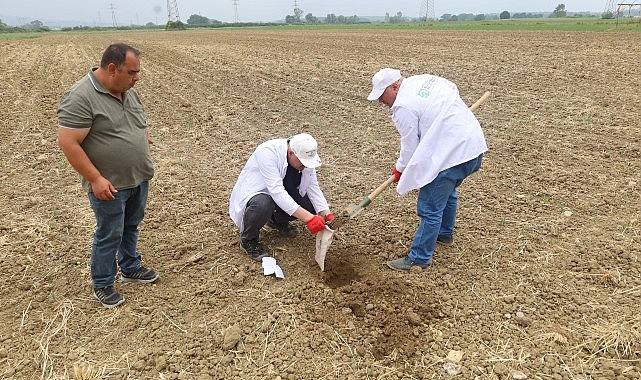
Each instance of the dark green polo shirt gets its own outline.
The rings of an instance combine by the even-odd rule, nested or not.
[[[137,94],[133,88],[123,93],[123,102],[112,96],[96,78],[93,70],[66,91],[62,97],[57,111],[60,128],[91,128],[81,146],[103,177],[109,180],[117,190],[136,187],[141,183],[152,178],[154,174],[154,166],[150,155],[147,134],[147,125],[143,106]],[[90,183],[82,177],[83,188],[88,192],[92,192]]]

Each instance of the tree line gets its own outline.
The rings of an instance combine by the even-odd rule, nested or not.
[[[498,14],[481,14],[463,13],[456,15],[445,13],[437,21],[442,22],[471,21],[480,21],[497,19],[540,18],[560,18],[567,17],[568,13],[564,3],[559,3],[551,13],[540,12],[536,13],[528,12],[517,12],[512,14],[506,10]],[[124,26],[115,28],[126,30],[140,28],[163,28],[167,30],[183,30],[188,27],[207,27],[212,28],[231,26],[262,26],[280,24],[275,22],[271,23],[246,22],[240,23],[227,23],[200,15],[192,14],[185,23],[181,21],[169,21],[164,25],[156,25],[150,22],[143,26]],[[293,15],[285,15],[285,24],[347,24],[370,23],[371,21],[361,18],[357,15],[347,16],[330,13],[323,17],[318,17],[309,12],[303,17],[304,11],[295,7]],[[32,31],[45,32],[51,29],[37,19],[18,27],[11,27],[0,21],[0,32],[19,32]],[[396,24],[429,21],[424,18],[416,18],[406,17],[400,11],[393,15],[386,12],[383,23]],[[78,26],[71,28],[62,28],[63,31],[78,30],[114,29],[106,27],[98,27]],[[615,18],[611,12],[605,12],[600,17],[604,19]],[[574,15],[578,16],[590,16],[588,15]]]
[[[35,20],[21,26],[12,27],[4,23],[0,19],[0,33],[5,32],[3,33],[20,32],[43,32],[50,31],[50,28],[46,26],[39,20]]]
[[[551,13],[541,12],[517,12],[512,14],[506,10],[497,15],[474,14],[464,13],[458,15],[444,14],[440,17],[439,21],[481,21],[495,19],[508,19],[512,18],[514,19],[537,18],[563,18],[568,17],[568,12],[564,3],[559,3]],[[601,18],[606,19],[614,18],[612,12],[605,12],[601,14]],[[589,17],[592,15],[588,14],[574,14],[574,17]]]

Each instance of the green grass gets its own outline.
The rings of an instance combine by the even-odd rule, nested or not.
[[[418,23],[396,24],[381,24],[377,23],[348,25],[329,25],[325,24],[313,25],[291,25],[273,26],[268,28],[275,29],[357,29],[398,30],[495,30],[516,31],[520,30],[535,31],[578,31],[601,32],[641,32],[641,23],[636,19],[603,19],[595,17],[588,18],[551,18],[517,19],[482,21],[449,22],[431,21]]]
[[[574,31],[597,32],[641,32],[641,23],[636,19],[623,18],[617,19],[602,19],[598,17],[586,17],[584,18],[539,18],[477,21],[449,22],[433,21],[399,24],[370,23],[356,24],[313,24],[287,25],[283,24],[252,27],[242,27],[242,29],[296,30],[365,30],[369,29],[380,30],[450,30],[525,31]],[[227,31],[233,27],[224,27]]]
[[[236,27],[230,26],[209,29],[212,30],[245,30],[249,29],[284,30],[419,30],[467,30],[490,31],[566,31],[589,32],[641,32],[641,22],[635,18],[603,19],[596,17],[586,17],[584,18],[540,18],[479,21],[449,22],[433,21],[399,24],[368,23],[358,24],[311,24],[289,25],[281,24],[273,25]],[[0,32],[0,41],[29,38],[36,38],[49,33],[86,33],[115,32],[119,31],[106,28],[99,31],[92,30],[72,31],[33,32],[5,33]],[[158,28],[150,29],[139,28],[134,31],[156,31],[163,30]],[[188,30],[205,30],[208,28],[188,28]],[[176,34],[181,31],[171,31]],[[130,32],[134,30],[126,30]]]
[[[544,19],[517,19],[475,22],[481,27],[477,27],[472,23],[467,23],[470,29],[505,30],[540,30],[563,31],[590,31],[594,32],[615,31],[637,32],[641,31],[641,25],[636,21],[631,21],[628,19],[608,20],[597,18],[548,18]]]
[[[42,36],[45,35],[44,32],[24,32],[8,33],[0,32],[0,41],[16,40],[20,39],[37,38]]]

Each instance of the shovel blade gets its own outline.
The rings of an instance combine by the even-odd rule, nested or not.
[[[351,204],[344,209],[341,214],[335,217],[335,218],[331,223],[330,227],[335,230],[339,228],[352,219],[361,212],[365,209],[361,205]]]
[[[349,214],[344,212],[342,214],[335,216],[334,220],[330,223],[328,224],[332,229],[336,230],[343,226],[350,218],[349,219]]]

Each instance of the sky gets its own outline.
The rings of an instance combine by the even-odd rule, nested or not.
[[[293,15],[294,4],[303,10],[303,15],[310,13],[317,17],[324,17],[328,14],[351,16],[356,15],[360,17],[394,15],[399,12],[408,17],[419,17],[421,12],[421,4],[427,4],[428,0],[277,0],[169,0],[177,3],[180,19],[185,22],[194,14],[225,22],[233,22],[237,11],[239,22],[266,22],[282,20],[288,15]],[[167,20],[167,0],[0,0],[0,20],[9,25],[23,25],[36,19],[51,27],[65,24],[93,26],[112,26],[114,16],[118,25],[142,25],[147,23],[164,24]],[[446,13],[451,14],[470,13],[474,14],[499,13],[506,10],[511,13],[520,12],[552,12],[560,3],[565,4],[567,12],[583,12],[588,11],[601,13],[611,1],[607,0],[489,0],[485,1],[471,0],[433,0],[434,13],[437,18]]]

